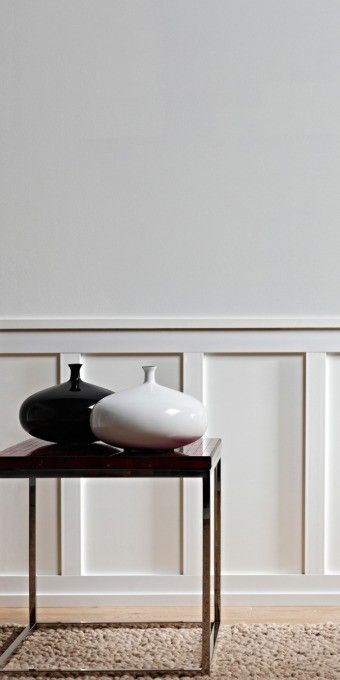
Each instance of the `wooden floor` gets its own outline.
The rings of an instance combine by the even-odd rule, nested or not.
[[[200,619],[201,611],[198,607],[115,607],[82,607],[78,608],[41,608],[38,612],[38,621],[95,621],[194,621]],[[258,606],[254,607],[223,607],[222,612],[222,622],[229,623],[247,622],[252,623],[306,623],[329,622],[340,623],[340,607],[279,607]],[[17,623],[22,624],[27,622],[27,610],[12,608],[0,608],[0,623]]]

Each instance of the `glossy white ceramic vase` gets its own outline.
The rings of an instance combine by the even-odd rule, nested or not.
[[[93,433],[98,439],[121,448],[146,449],[173,449],[190,443],[200,438],[205,432],[207,425],[206,413],[203,404],[196,399],[181,392],[167,388],[156,383],[155,378],[156,366],[143,366],[145,376],[144,383],[134,388],[123,390],[104,398],[93,407],[90,422]]]

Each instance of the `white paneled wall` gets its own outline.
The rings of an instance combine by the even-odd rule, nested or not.
[[[26,434],[20,426],[18,415],[20,405],[24,399],[32,393],[57,382],[58,372],[58,361],[56,355],[7,355],[0,355],[1,430],[0,443],[1,449],[25,438]],[[0,555],[0,574],[23,574],[27,569],[28,534],[28,516],[27,511],[28,493],[27,482],[23,480],[0,480],[0,543],[2,547]],[[58,481],[53,480],[39,480],[37,487],[37,530],[44,538],[44,542],[39,544],[37,554],[38,572],[46,574],[59,574],[59,550]]]
[[[225,445],[223,472],[223,499],[224,539],[222,553],[222,568],[225,573],[242,574],[299,574],[303,568],[303,356],[221,355],[208,355],[205,360],[205,401],[208,409],[209,435],[222,437]]]
[[[340,603],[340,510],[338,489],[340,482],[340,429],[338,415],[340,407],[340,330],[198,330],[64,330],[0,331],[1,448],[26,437],[18,422],[18,406],[27,395],[66,377],[68,361],[82,360],[84,379],[118,390],[141,382],[143,363],[158,364],[158,382],[173,388],[184,389],[205,401],[209,413],[208,435],[223,438],[222,585],[226,603]],[[199,481],[195,480],[46,480],[38,482],[38,539],[40,603],[48,604],[107,604],[114,603],[186,604],[198,602],[200,587],[201,514]],[[27,587],[27,485],[26,481],[0,481],[0,603],[22,605]]]
[[[327,359],[326,370],[327,379],[326,384],[327,422],[326,473],[326,560],[325,567],[327,572],[331,574],[340,574],[340,421],[339,417],[340,411],[340,355],[329,355]]]
[[[152,479],[136,480],[94,480],[88,479],[83,481],[84,533],[84,574],[179,574],[181,570],[181,480],[156,480]],[[96,384],[102,384],[115,391],[127,387],[132,387],[143,380],[142,365],[154,364],[158,366],[157,379],[160,383],[175,389],[181,389],[181,357],[177,355],[83,355],[87,380]]]

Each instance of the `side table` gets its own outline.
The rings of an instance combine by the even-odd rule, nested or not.
[[[76,671],[79,676],[94,672],[100,674],[123,675],[128,672],[143,675],[155,675],[184,672],[188,675],[209,672],[220,623],[221,595],[221,439],[204,439],[174,451],[146,451],[141,452],[123,451],[102,443],[94,443],[88,446],[70,448],[31,439],[0,452],[0,478],[28,478],[29,482],[29,623],[5,649],[0,650],[0,671],[9,675],[40,674],[51,675],[57,671],[60,675],[71,675]],[[203,499],[202,510],[203,522],[202,577],[202,658],[200,667],[193,669],[85,669],[60,669],[8,670],[5,667],[9,659],[24,639],[39,627],[55,627],[59,624],[37,623],[36,590],[36,478],[72,478],[76,477],[110,478],[139,478],[143,477],[198,478],[202,480]],[[212,495],[214,504],[214,622],[210,620],[211,537],[212,531],[211,511]],[[126,624],[121,623],[112,625],[121,626]]]

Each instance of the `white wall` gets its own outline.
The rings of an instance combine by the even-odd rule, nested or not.
[[[333,0],[83,0],[2,0],[0,5],[1,189],[1,316],[122,316],[262,314],[322,315],[339,313],[340,101],[338,82],[340,67],[340,3]]]
[[[222,436],[225,446],[225,458],[223,462],[223,497],[224,537],[222,551],[223,572],[235,574],[270,573],[294,574],[303,572],[303,392],[303,355],[239,355],[217,354],[205,356],[205,401],[208,408],[209,434]]]
[[[19,403],[30,393],[67,376],[67,362],[82,359],[86,379],[117,389],[138,383],[142,377],[141,364],[152,361],[159,365],[159,381],[204,399],[209,413],[209,435],[223,437],[222,512],[222,583],[224,604],[340,604],[339,494],[340,472],[338,451],[340,438],[339,418],[340,329],[181,330],[0,330],[0,449],[26,437],[18,422]],[[154,604],[198,604],[201,581],[201,496],[199,480],[71,480],[38,480],[38,577],[39,603],[47,605]],[[27,481],[0,482],[0,605],[24,605],[27,587]]]
[[[135,383],[141,356],[158,356],[162,381],[205,398],[209,414],[209,433],[224,436],[223,587],[226,602],[340,603],[338,423],[340,331],[316,330],[323,317],[339,315],[340,100],[338,83],[340,68],[340,4],[334,0],[83,0],[2,0],[0,4],[0,176],[3,198],[0,204],[0,328],[7,316],[17,318],[12,331],[0,331],[0,447],[6,446],[23,437],[17,418],[19,403],[30,393],[63,377],[69,354],[82,352],[89,379],[117,387]],[[44,604],[131,602],[196,602],[200,584],[199,492],[197,484],[77,481],[39,482],[39,590]],[[0,603],[22,604],[26,585],[26,491],[24,482],[0,483],[0,570]],[[263,316],[252,331],[211,330],[211,317]],[[154,330],[98,330],[92,317],[131,317],[130,328],[148,326]],[[192,330],[160,331],[149,317],[174,317],[162,326],[184,327],[189,317],[204,317]],[[117,502],[130,498],[129,535],[117,519]],[[70,318],[59,325],[76,329],[76,317],[89,318],[84,330],[57,330],[52,317]],[[38,317],[52,318],[48,331],[24,331]],[[296,317],[289,330],[267,330],[280,326],[277,315]],[[101,523],[100,504],[107,515],[104,527]],[[310,331],[292,329],[309,325]]]

